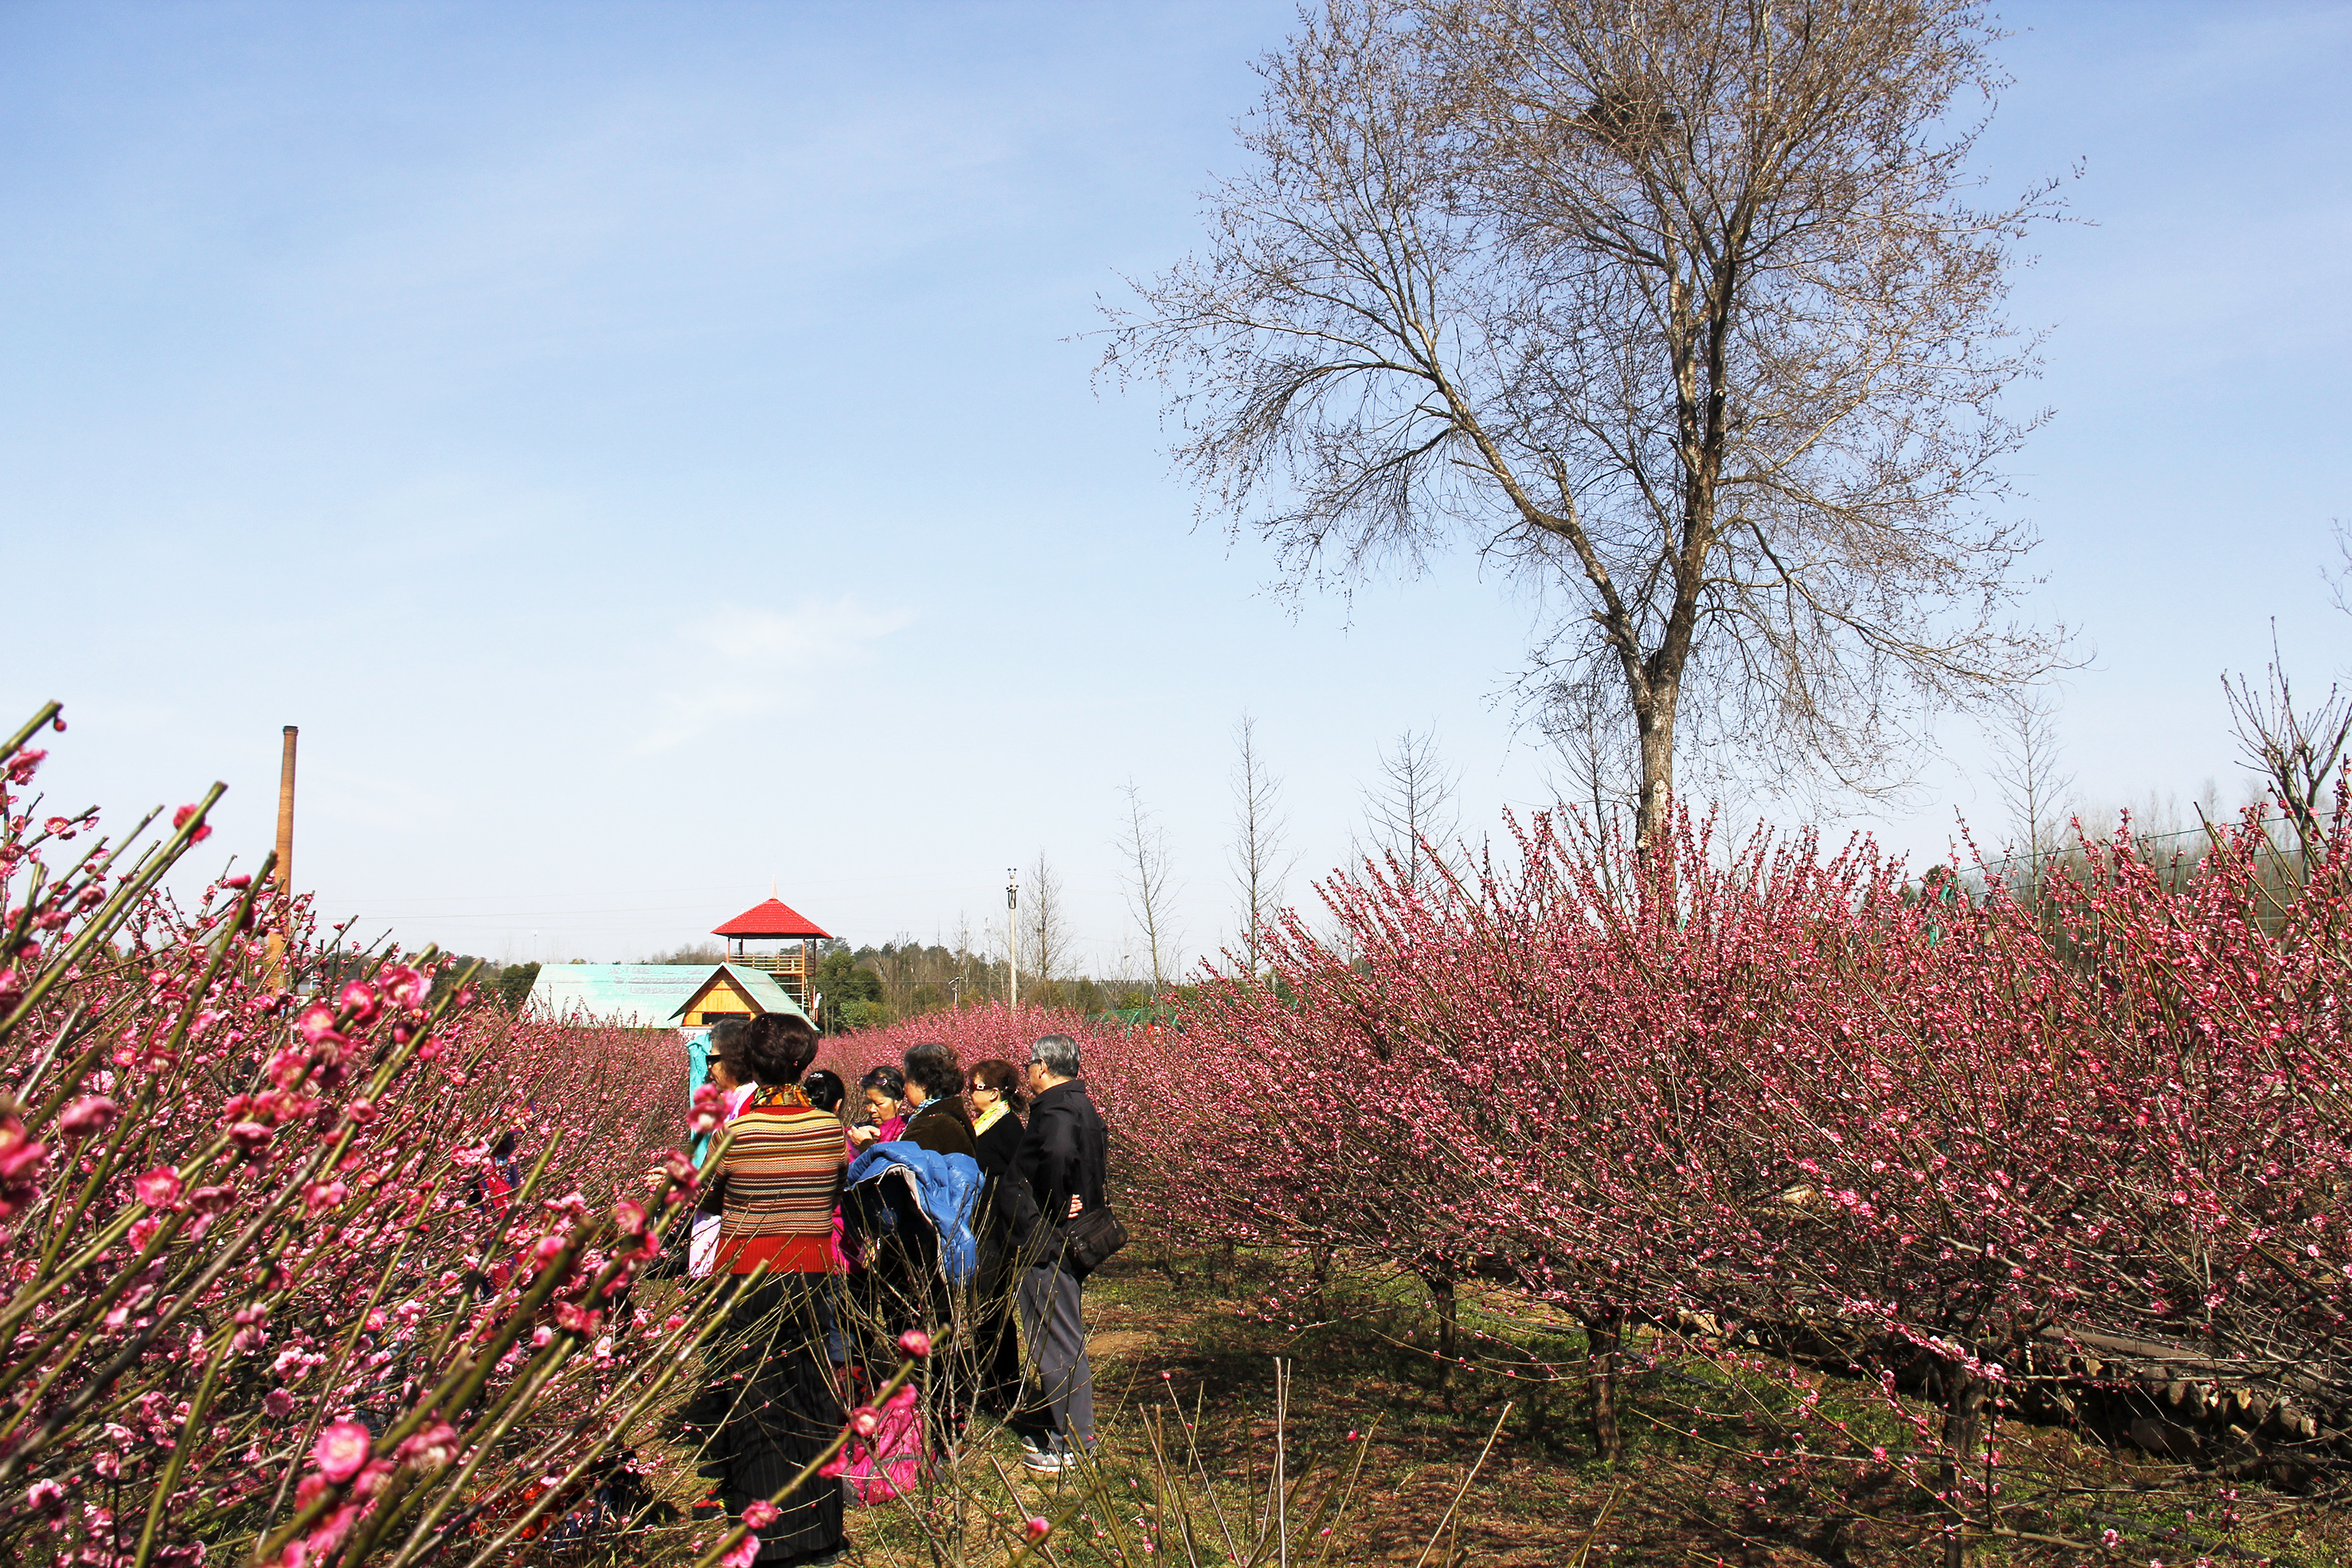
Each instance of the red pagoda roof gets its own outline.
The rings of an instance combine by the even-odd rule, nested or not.
[[[727,937],[766,939],[814,938],[829,939],[831,936],[774,897],[768,900],[713,929],[712,934]]]

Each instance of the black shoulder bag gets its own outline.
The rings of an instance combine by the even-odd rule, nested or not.
[[[1092,1273],[1127,1245],[1128,1236],[1111,1207],[1107,1203],[1083,1211],[1062,1229],[1063,1256],[1082,1273]]]

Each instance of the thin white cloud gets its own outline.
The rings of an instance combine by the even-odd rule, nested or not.
[[[847,594],[835,601],[806,600],[784,612],[721,602],[677,629],[690,690],[667,698],[665,718],[638,743],[641,753],[659,752],[679,746],[722,724],[756,717],[781,708],[799,687],[793,676],[863,664],[876,642],[907,626],[914,618],[909,611],[872,609]],[[720,668],[710,669],[714,655]]]
[[[862,659],[872,642],[905,627],[912,618],[906,611],[870,611],[851,595],[831,602],[805,601],[786,612],[730,604],[718,606],[682,629],[682,635],[690,643],[732,660],[768,659],[789,661],[799,666],[816,664],[837,666]]]

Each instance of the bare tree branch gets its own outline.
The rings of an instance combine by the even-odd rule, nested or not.
[[[2026,873],[2021,889],[2029,899],[2039,896],[2046,866],[2059,852],[2074,775],[2061,770],[2054,695],[2042,691],[2015,695],[2005,706],[2005,727],[1992,735],[1998,758],[1991,772],[2009,813],[2012,856],[2022,856]]]
[[[1244,923],[1244,955],[1253,975],[1258,970],[1261,934],[1279,915],[1285,885],[1297,860],[1286,849],[1287,821],[1280,807],[1280,780],[1269,768],[1256,738],[1256,719],[1245,712],[1234,726],[1235,762],[1231,779],[1234,837],[1228,859]]]
[[[1399,737],[1393,748],[1379,753],[1379,778],[1363,790],[1366,832],[1356,843],[1357,859],[1385,859],[1393,863],[1405,889],[1417,890],[1437,874],[1441,866],[1453,866],[1459,832],[1458,776],[1445,767],[1433,733],[1406,732]]]
[[[1607,680],[1622,694],[1643,832],[1662,821],[1679,747],[1730,743],[1858,790],[1906,776],[1938,707],[1987,703],[2053,667],[2063,640],[2014,622],[2030,532],[1985,510],[2006,492],[2000,465],[2040,419],[2001,413],[2001,395],[2036,362],[2001,318],[2011,247],[2055,187],[1988,212],[1965,200],[1975,129],[1950,130],[1963,97],[2001,86],[1977,0],[1822,0],[1769,6],[1680,0],[1331,0],[1261,67],[1266,90],[1243,137],[1251,166],[1215,188],[1205,253],[1139,287],[1140,307],[1115,316],[1105,373],[1160,378],[1185,433],[1175,451],[1213,511],[1276,543],[1288,590],[1423,569],[1461,541],[1567,601],[1533,653],[1533,682]],[[1690,738],[1676,741],[1685,693],[1698,693]]]
[[[1059,874],[1052,868],[1045,853],[1041,850],[1024,896],[1027,915],[1021,926],[1020,958],[1024,977],[1034,977],[1042,988],[1067,977],[1070,971],[1074,937],[1068,921]]]
[[[2292,825],[2306,866],[2318,850],[2323,834],[2319,818],[2328,807],[2352,737],[2352,696],[2333,685],[2318,705],[2298,707],[2278,652],[2274,621],[2268,686],[2258,693],[2245,674],[2223,675],[2222,682],[2232,716],[2232,728],[2248,765],[2262,776]]]
[[[1164,829],[1143,803],[1139,788],[1131,779],[1120,789],[1126,804],[1118,847],[1121,866],[1121,880],[1130,913],[1145,938],[1155,997],[1169,984],[1169,968],[1175,959],[1179,938],[1171,925],[1170,859]]]

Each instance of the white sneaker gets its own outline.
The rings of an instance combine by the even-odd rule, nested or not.
[[[1024,1468],[1033,1473],[1046,1475],[1059,1475],[1070,1465],[1070,1458],[1066,1455],[1037,1448],[1034,1443],[1024,1438],[1023,1444],[1022,1461]]]

